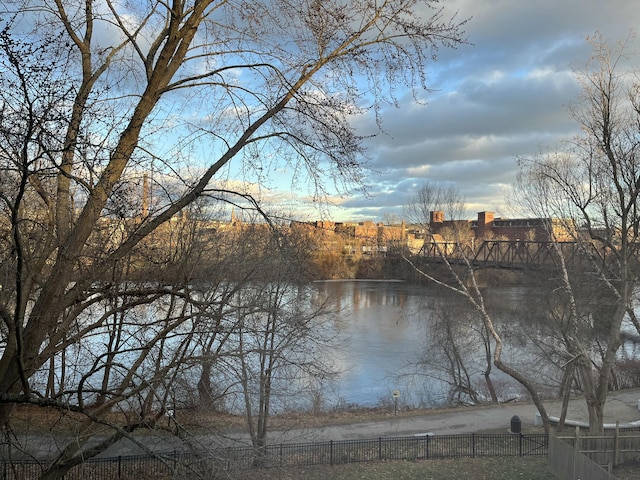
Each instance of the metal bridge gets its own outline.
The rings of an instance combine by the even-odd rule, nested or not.
[[[494,268],[552,268],[558,266],[560,253],[567,263],[573,265],[584,262],[588,256],[594,256],[601,262],[605,262],[606,250],[598,250],[592,245],[589,252],[585,251],[585,245],[573,242],[528,241],[484,240],[475,249],[472,245],[450,242],[441,242],[425,243],[421,250],[420,255],[429,259],[440,261],[446,260],[452,263],[463,263],[467,261],[475,267]]]

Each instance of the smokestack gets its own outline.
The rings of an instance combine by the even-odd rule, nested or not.
[[[143,176],[143,180],[142,203],[142,217],[144,218],[148,217],[149,211],[149,184],[148,175],[145,173]]]

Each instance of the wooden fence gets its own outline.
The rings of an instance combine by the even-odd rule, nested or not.
[[[576,427],[575,434],[571,436],[565,436],[551,437],[549,441],[549,462],[551,467],[560,478],[588,480],[610,480],[615,478],[611,473],[616,466],[626,463],[640,462],[640,432],[636,429],[632,431],[627,431],[617,428],[595,435],[581,432],[580,428]]]
[[[573,446],[558,437],[551,435],[549,438],[549,452],[548,459],[549,467],[558,478],[564,480],[572,480],[576,479],[585,480],[616,480],[613,475],[579,451]]]
[[[628,431],[618,428],[611,430],[607,430],[601,434],[593,435],[581,432],[580,428],[576,427],[574,436],[559,436],[558,438],[573,446],[588,457],[597,464],[615,467],[620,464],[640,461],[640,432],[636,429],[632,431]]]

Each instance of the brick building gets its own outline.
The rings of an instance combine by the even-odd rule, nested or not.
[[[478,212],[476,220],[467,221],[455,220],[446,220],[443,211],[430,212],[430,233],[441,236],[444,240],[448,239],[447,229],[455,229],[459,231],[465,228],[469,229],[474,239],[478,240],[499,239],[497,240],[547,241],[551,239],[550,228],[557,241],[569,241],[573,238],[572,233],[563,222],[557,219],[545,218],[530,218],[510,219],[496,218],[495,213],[486,211]]]
[[[300,229],[306,229],[316,237],[325,243],[331,243],[345,253],[354,254],[373,254],[387,252],[391,245],[403,245],[407,240],[407,229],[404,221],[399,225],[386,225],[380,222],[376,223],[371,221],[357,222],[344,222],[316,221],[314,222],[293,222],[292,227]]]

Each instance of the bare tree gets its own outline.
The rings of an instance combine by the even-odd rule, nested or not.
[[[91,331],[77,325],[95,306],[127,291],[113,286],[107,272],[120,271],[141,244],[195,200],[209,192],[213,179],[230,177],[232,159],[240,172],[259,182],[280,166],[270,159],[282,159],[310,180],[310,191],[321,198],[326,173],[340,185],[361,181],[361,141],[349,125],[349,117],[365,99],[375,108],[392,99],[397,88],[425,86],[425,68],[440,46],[453,47],[462,42],[463,22],[446,17],[432,0],[409,0],[356,3],[278,0],[233,2],[210,0],[132,2],[31,0],[4,2],[0,46],[3,67],[0,76],[0,194],[3,216],[0,224],[9,247],[2,252],[2,286],[0,304],[4,341],[0,363],[0,423],[6,426],[15,403],[68,406],[39,392],[32,377],[48,362]],[[175,293],[166,290],[127,292],[139,302]],[[146,177],[153,189],[155,201],[149,204],[140,193]],[[99,315],[89,320],[95,328],[103,328],[111,315]],[[111,303],[121,309],[129,307],[129,299]],[[75,405],[84,413],[87,405]]]
[[[561,275],[561,292],[568,304],[565,356],[575,370],[584,393],[589,414],[590,429],[597,433],[603,429],[603,413],[621,340],[621,327],[625,318],[635,319],[633,304],[640,271],[638,267],[637,250],[640,220],[638,205],[640,190],[640,163],[637,134],[640,121],[640,87],[637,70],[629,69],[627,61],[638,59],[629,53],[627,46],[630,39],[614,45],[597,35],[590,39],[594,51],[588,63],[576,72],[583,93],[571,110],[584,135],[561,147],[558,151],[521,160],[523,184],[527,183],[527,188],[520,188],[520,196],[528,207],[563,220],[581,251],[580,265],[557,249]]]
[[[461,241],[466,239],[466,228],[455,228],[456,225],[461,227],[468,222],[459,222],[465,218],[466,208],[464,199],[456,188],[451,185],[440,185],[429,182],[425,182],[416,192],[404,208],[404,213],[407,219],[412,223],[424,227],[430,234],[434,234],[432,222],[441,223],[445,219],[451,221],[450,233],[452,241]],[[435,220],[431,214],[436,212],[442,212],[444,218]]]
[[[471,305],[479,315],[482,327],[476,331],[485,333],[484,342],[487,362],[486,364],[485,377],[492,399],[496,400],[497,396],[491,377],[492,364],[519,383],[525,388],[540,412],[545,429],[549,428],[548,416],[535,381],[516,367],[504,360],[502,353],[505,347],[504,336],[496,324],[477,281],[476,271],[469,254],[469,250],[463,249],[463,243],[454,237],[453,251],[437,246],[438,260],[445,268],[440,272],[425,265],[420,256],[413,258],[407,256],[403,257],[420,277],[459,295]],[[422,220],[422,224],[427,224],[432,212],[440,205],[451,205],[454,211],[460,211],[464,203],[455,189],[440,189],[426,184],[409,205],[409,210],[428,216]],[[419,206],[420,201],[428,203]],[[454,228],[453,233],[459,230]]]
[[[454,311],[453,305],[445,300],[446,303],[434,305],[433,323],[429,325],[427,341],[424,353],[420,362],[429,375],[434,376],[440,381],[449,386],[447,398],[449,404],[480,404],[482,400],[475,377],[477,373],[481,370],[476,363],[477,343],[478,338],[468,312]]]
[[[336,334],[326,302],[312,301],[312,290],[305,278],[304,265],[297,257],[304,255],[309,247],[299,244],[288,232],[254,243],[254,248],[260,252],[260,258],[256,259],[252,281],[239,292],[237,334],[237,346],[234,358],[227,363],[237,372],[247,423],[253,446],[257,451],[256,462],[259,463],[267,442],[270,418],[275,399],[279,400],[280,410],[287,407],[287,398],[296,399],[292,408],[303,408],[304,400],[311,401],[307,394],[309,385],[335,375],[331,359],[324,354],[329,350]]]

